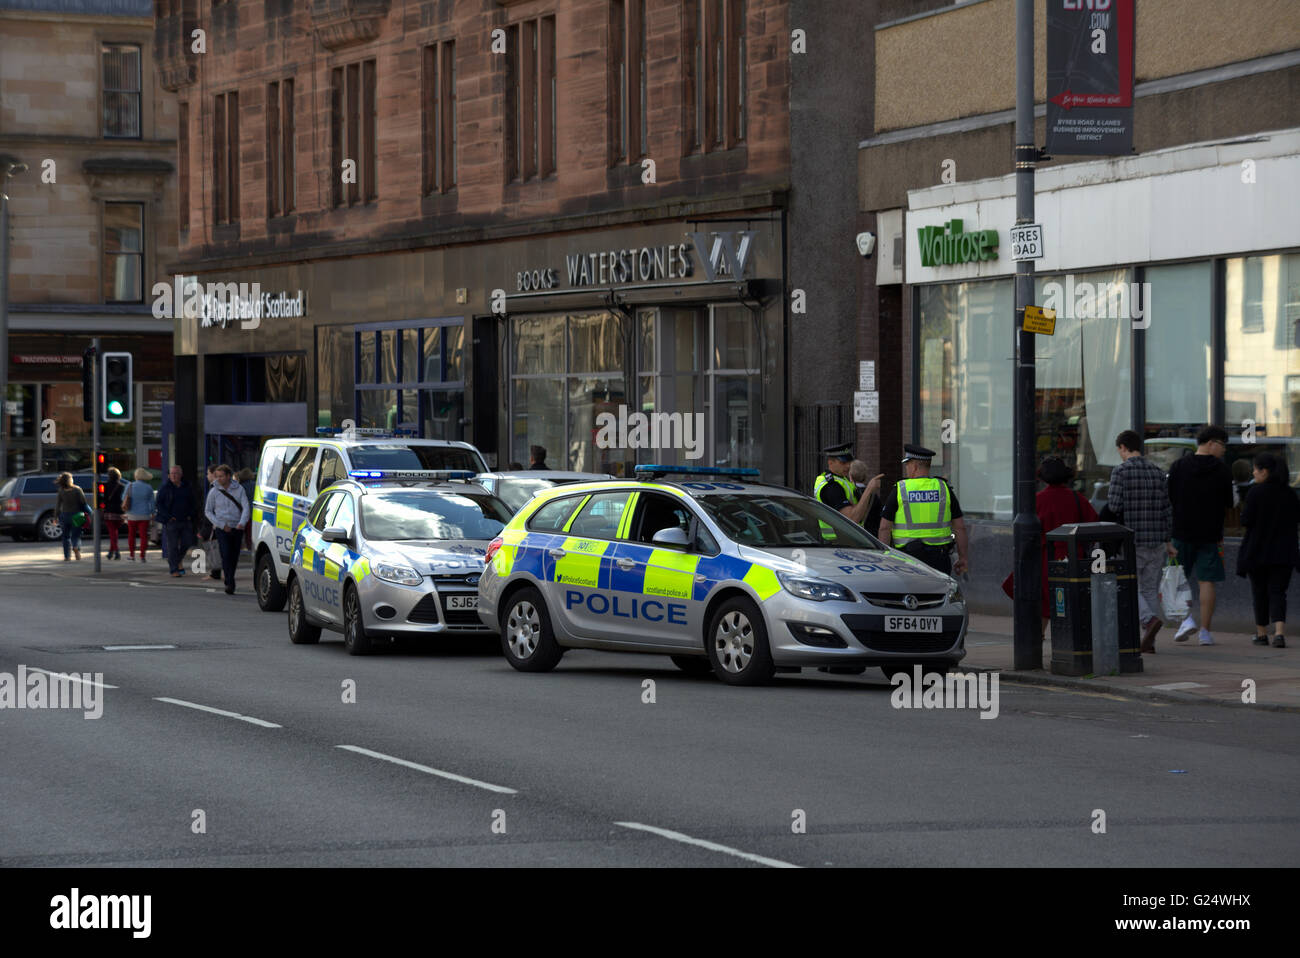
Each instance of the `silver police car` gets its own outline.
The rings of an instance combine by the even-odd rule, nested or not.
[[[521,672],[553,669],[566,649],[578,647],[667,654],[683,671],[713,672],[726,683],[748,685],[809,666],[854,673],[876,665],[890,675],[920,665],[925,671],[943,671],[963,658],[968,616],[957,581],[882,543],[836,511],[792,489],[746,481],[736,471],[638,466],[639,479],[569,485],[543,491],[526,503],[489,547],[478,612],[484,624],[499,627],[504,657]]]
[[[370,653],[379,641],[405,636],[453,633],[492,633],[477,617],[478,586],[488,542],[501,531],[512,513],[503,502],[476,484],[465,482],[473,472],[422,470],[392,472],[361,470],[327,488],[316,500],[294,541],[287,584],[289,636],[295,645],[318,642],[322,628],[342,632],[346,649],[353,655]]]

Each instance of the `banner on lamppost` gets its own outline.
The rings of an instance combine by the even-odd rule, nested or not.
[[[1128,155],[1133,151],[1133,101],[1135,0],[1047,0],[1047,60],[1046,151],[1053,155]]]

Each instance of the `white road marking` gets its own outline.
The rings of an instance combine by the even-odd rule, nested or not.
[[[173,644],[138,644],[134,645],[106,645],[100,647],[106,651],[156,650],[176,649],[178,647]]]
[[[157,701],[164,702],[236,719],[267,728],[281,728],[282,726],[261,719],[182,700],[166,697],[155,697]]]
[[[714,851],[724,853],[770,867],[785,868],[800,868],[801,866],[757,855],[705,840],[694,838],[685,834],[635,822],[614,822],[617,826],[649,832],[662,837]]]
[[[78,682],[100,688],[109,689],[115,689],[119,687],[102,683],[65,673],[59,673],[37,667],[27,666],[26,668],[28,672],[38,672],[60,678]]]
[[[354,745],[338,745],[336,747],[396,764],[408,768],[450,780],[502,794],[517,794],[516,790],[473,779],[453,773],[440,770]]]

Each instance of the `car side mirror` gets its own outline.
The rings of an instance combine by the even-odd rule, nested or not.
[[[652,544],[662,546],[686,549],[690,543],[687,533],[678,527],[674,526],[663,529],[654,534],[652,538]]]
[[[348,531],[344,527],[332,526],[323,530],[321,534],[322,538],[328,542],[348,543],[351,537]]]

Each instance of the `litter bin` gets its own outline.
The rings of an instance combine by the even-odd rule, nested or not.
[[[1075,676],[1142,672],[1134,533],[1129,529],[1114,522],[1064,524],[1047,534],[1047,572],[1052,648],[1050,671],[1055,674]]]

